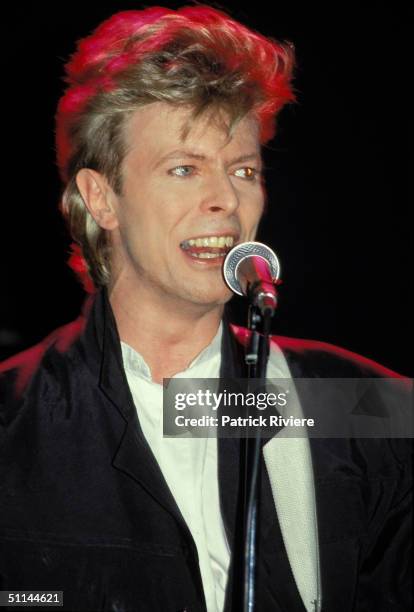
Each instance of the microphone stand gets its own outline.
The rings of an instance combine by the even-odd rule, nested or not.
[[[254,612],[255,608],[257,573],[257,561],[260,508],[259,504],[261,476],[261,431],[259,425],[255,430],[255,436],[250,438],[246,430],[246,437],[241,440],[241,457],[244,462],[241,466],[242,472],[242,479],[243,527],[243,578],[242,582],[243,594],[242,598],[243,612]],[[250,331],[250,338],[245,357],[247,368],[247,392],[251,392],[251,383],[252,379],[265,382],[267,364],[269,352],[269,337],[272,313],[265,309],[263,315],[256,306],[250,305],[249,310],[248,327]],[[257,330],[262,327],[262,334]]]

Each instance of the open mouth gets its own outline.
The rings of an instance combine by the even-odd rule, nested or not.
[[[212,235],[210,236],[199,237],[186,240],[180,243],[180,248],[186,252],[186,254],[196,259],[213,260],[223,259],[235,243],[235,238],[231,235],[226,235],[216,236]]]

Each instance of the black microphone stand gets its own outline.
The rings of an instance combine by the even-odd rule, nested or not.
[[[259,505],[261,474],[261,431],[259,426],[254,429],[254,437],[250,437],[248,429],[245,436],[241,441],[241,456],[244,463],[241,467],[243,473],[242,477],[243,529],[243,553],[242,584],[243,592],[241,601],[243,612],[253,612],[255,608],[257,573],[258,538],[260,509]],[[269,339],[271,320],[273,312],[267,309],[262,313],[257,306],[249,306],[249,314],[248,327],[250,331],[250,337],[245,356],[245,360],[247,367],[247,392],[254,392],[251,385],[253,378],[258,383],[265,382],[267,364],[269,352]],[[262,333],[258,332],[261,327]]]

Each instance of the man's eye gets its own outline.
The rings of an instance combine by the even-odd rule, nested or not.
[[[194,166],[188,165],[182,165],[174,168],[169,171],[169,174],[171,174],[175,176],[184,177],[191,176],[189,175],[193,174],[195,169]]]
[[[244,167],[238,169],[234,172],[235,176],[247,179],[252,181],[256,178],[258,174],[258,170],[254,168],[250,167]]]

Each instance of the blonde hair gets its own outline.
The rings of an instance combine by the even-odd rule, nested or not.
[[[91,168],[105,175],[115,192],[122,194],[121,165],[127,150],[123,130],[127,120],[133,112],[144,105],[161,101],[177,106],[192,107],[192,120],[213,109],[223,109],[229,121],[227,129],[231,132],[244,115],[254,113],[260,123],[262,144],[274,135],[276,115],[285,103],[294,99],[290,83],[293,63],[292,45],[279,43],[252,31],[220,11],[207,6],[183,7],[176,11],[159,7],[138,11],[127,11],[116,14],[104,22],[89,36],[78,42],[77,49],[66,66],[66,81],[69,85],[59,103],[56,116],[56,143],[58,168],[65,186],[61,206],[72,236],[78,246],[77,254],[84,259],[82,266],[74,254],[70,262],[80,276],[88,274],[96,287],[108,284],[110,277],[110,247],[106,231],[99,227],[90,214],[76,185],[76,174],[82,168]],[[184,127],[183,139],[191,128],[190,124]]]

